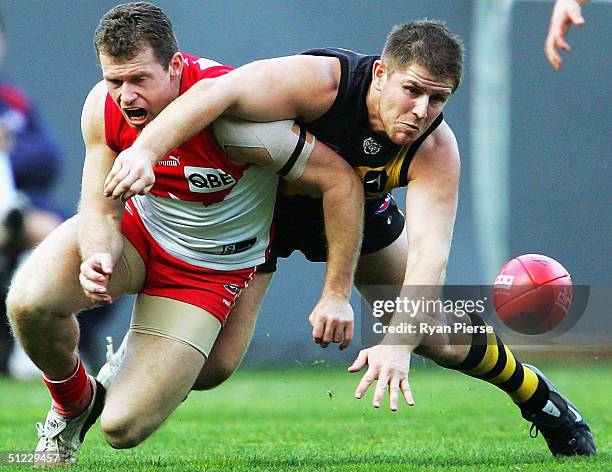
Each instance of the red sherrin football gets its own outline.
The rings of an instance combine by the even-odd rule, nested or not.
[[[514,258],[504,265],[495,279],[493,290],[493,304],[500,318],[508,327],[520,333],[530,335],[541,334],[551,330],[560,324],[567,314],[570,308],[573,294],[571,277],[567,270],[557,261],[546,256],[535,254],[526,254]]]

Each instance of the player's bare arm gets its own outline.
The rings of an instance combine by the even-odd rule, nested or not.
[[[412,297],[416,294],[406,293],[416,287],[418,298],[435,299],[439,294],[439,288],[444,282],[457,206],[460,163],[456,140],[450,128],[444,123],[426,140],[417,153],[409,169],[409,183],[406,198],[406,223],[408,235],[408,261],[401,296]],[[399,392],[410,406],[414,404],[408,381],[410,354],[422,343],[422,335],[415,333],[391,340],[385,339],[379,345],[363,350],[349,368],[349,372],[358,372],[368,363],[368,369],[357,388],[355,396],[361,398],[374,380],[378,380],[372,404],[378,408],[388,387],[390,396],[390,408],[395,411],[398,406]],[[433,322],[428,313],[420,313],[406,321],[404,313],[395,313],[389,324]]]
[[[304,141],[314,147],[306,159],[300,156],[286,177],[301,186],[315,190],[322,195],[325,229],[328,249],[327,268],[321,297],[309,317],[313,330],[313,340],[326,348],[331,342],[340,343],[341,350],[348,346],[353,336],[354,316],[349,300],[363,232],[364,194],[361,181],[347,162],[331,149],[307,133]],[[260,137],[274,133],[279,137],[291,131],[298,135],[300,131],[298,125],[288,121],[265,123],[255,123],[232,119],[220,119],[213,125],[218,141],[221,135],[228,135],[233,132],[241,135],[243,142],[250,131],[261,132]],[[282,152],[274,159],[267,150],[227,146],[225,141],[222,146],[232,161],[241,164],[252,164],[277,170],[288,157],[289,152]],[[304,169],[297,172],[297,166]]]
[[[105,138],[103,112],[107,90],[103,82],[99,82],[91,91],[84,105],[81,124],[86,151],[82,181],[81,199],[79,209],[80,218],[79,231],[79,243],[82,260],[79,279],[87,297],[97,302],[112,302],[111,298],[107,291],[110,275],[122,251],[121,223],[122,219],[123,205],[121,201],[109,199],[103,196],[103,187],[104,179],[110,169],[117,154],[106,145]]]
[[[548,34],[545,41],[545,53],[552,66],[556,69],[560,69],[562,63],[562,59],[559,53],[559,48],[568,53],[571,49],[565,38],[571,26],[583,26],[585,23],[581,10],[581,5],[587,3],[589,0],[557,0],[554,5],[550,22]]]
[[[299,118],[304,121],[313,120],[329,109],[335,100],[340,76],[339,62],[336,58],[305,56],[289,56],[250,63],[220,77],[202,80],[172,102],[152,122],[147,125],[132,147],[120,153],[105,182],[104,194],[111,197],[126,199],[136,194],[146,194],[154,182],[152,168],[163,156],[195,134],[208,126],[223,113],[249,120],[263,122]]]
[[[354,316],[349,302],[363,231],[364,207],[364,195],[362,182],[347,162],[329,148],[318,141],[304,172],[298,183],[317,188],[322,192],[325,231],[328,247],[328,252],[324,285],[321,297],[308,319],[313,327],[312,335],[315,342],[326,348],[330,342],[339,343],[341,350],[348,346],[353,336]]]

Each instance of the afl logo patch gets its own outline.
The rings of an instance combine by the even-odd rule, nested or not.
[[[382,148],[382,145],[373,138],[369,137],[363,140],[363,150],[365,154],[373,156],[374,155],[378,154]]]

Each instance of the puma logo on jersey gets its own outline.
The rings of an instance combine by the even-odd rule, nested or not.
[[[188,182],[190,191],[196,193],[211,193],[224,190],[236,184],[236,180],[231,175],[220,169],[188,166],[184,167],[184,174]]]
[[[180,165],[180,157],[173,156],[169,156],[168,158],[163,160],[158,163],[158,165],[163,166],[172,167],[176,167]]]

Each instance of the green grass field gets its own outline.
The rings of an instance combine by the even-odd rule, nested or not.
[[[192,394],[159,431],[142,445],[132,450],[116,451],[107,446],[96,425],[89,433],[78,465],[70,470],[105,471],[191,470],[258,471],[302,470],[307,471],[377,471],[422,470],[473,471],[612,470],[610,395],[612,391],[612,368],[609,361],[593,361],[588,364],[544,367],[546,372],[581,409],[595,433],[599,450],[596,458],[553,459],[541,437],[530,439],[527,424],[506,396],[491,386],[457,373],[423,365],[420,361],[413,363],[411,378],[416,404],[414,408],[404,406],[396,413],[370,407],[371,395],[358,402],[352,395],[359,377],[347,374],[340,368],[319,364],[306,368],[277,371],[242,371],[216,391]],[[43,421],[49,400],[42,383],[21,383],[0,379],[0,451],[28,451],[36,444],[35,421]],[[25,470],[6,466],[0,470]]]

